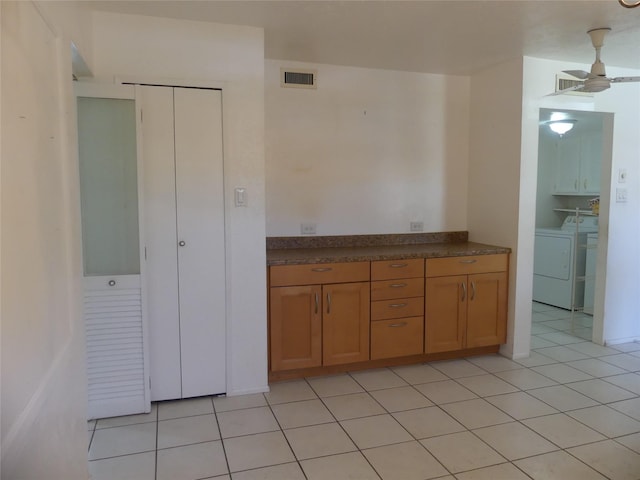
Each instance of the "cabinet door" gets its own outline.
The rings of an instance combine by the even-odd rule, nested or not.
[[[600,182],[602,163],[602,140],[601,135],[597,134],[586,135],[582,138],[581,147],[581,163],[580,167],[581,183],[581,193],[588,194],[599,195],[600,191]]]
[[[580,185],[579,177],[580,155],[580,137],[564,137],[557,140],[555,166],[554,193],[561,194],[573,194],[578,193]]]
[[[468,312],[466,334],[466,347],[469,348],[503,344],[506,340],[507,304],[507,276],[506,272],[470,275],[468,279]]]
[[[270,351],[271,371],[277,371],[320,366],[322,358],[322,337],[321,286],[295,286],[293,287],[275,287],[270,289]]]
[[[368,281],[358,283],[332,284],[323,286],[323,325],[322,329],[323,349],[323,365],[332,365],[356,362],[369,360],[370,285]]]
[[[466,324],[467,306],[466,275],[426,278],[425,297],[425,353],[433,353],[457,350],[463,348],[465,326]]]

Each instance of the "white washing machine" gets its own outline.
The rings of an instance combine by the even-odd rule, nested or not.
[[[535,236],[534,259],[533,301],[540,302],[569,310],[573,307],[583,307],[585,282],[575,280],[585,275],[587,234],[598,232],[598,218],[594,216],[582,216],[568,215],[560,228],[537,228]],[[573,257],[575,248],[577,257],[575,272],[573,266]],[[574,303],[572,299],[572,289],[575,282]],[[578,226],[576,230],[576,221]]]

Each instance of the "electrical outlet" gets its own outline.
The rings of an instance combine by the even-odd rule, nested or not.
[[[424,228],[424,226],[423,222],[410,222],[410,231],[413,232],[422,232]]]
[[[315,235],[316,233],[316,224],[314,223],[302,223],[301,226],[301,234],[306,235]]]

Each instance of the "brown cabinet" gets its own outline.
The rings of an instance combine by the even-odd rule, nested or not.
[[[506,342],[507,300],[507,280],[508,258],[506,254],[427,259],[426,264],[425,303],[425,353],[434,353],[452,351],[461,349],[497,345]]]
[[[415,355],[423,353],[424,305],[424,259],[412,259],[400,261],[376,261],[371,263],[371,300],[371,360]]]
[[[365,361],[369,359],[370,277],[369,261],[348,263],[275,266],[270,268],[270,363],[272,371],[290,370]]]
[[[321,286],[307,286],[276,287],[270,289],[270,351],[271,369],[275,371],[314,367],[321,365],[322,357],[322,316],[319,306]]]
[[[323,286],[323,305],[322,328],[323,354],[322,365],[335,365],[369,360],[369,304],[370,300],[369,287],[369,282],[355,283],[333,284]]]

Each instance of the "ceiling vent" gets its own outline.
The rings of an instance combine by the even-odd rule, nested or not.
[[[310,89],[317,89],[317,70],[307,69],[297,69],[281,68],[281,87],[305,88]]]
[[[570,88],[584,85],[584,80],[578,80],[571,76],[560,75],[556,75],[556,92]],[[564,94],[568,95],[585,96],[592,97],[595,95],[589,92],[572,91],[566,92]]]

